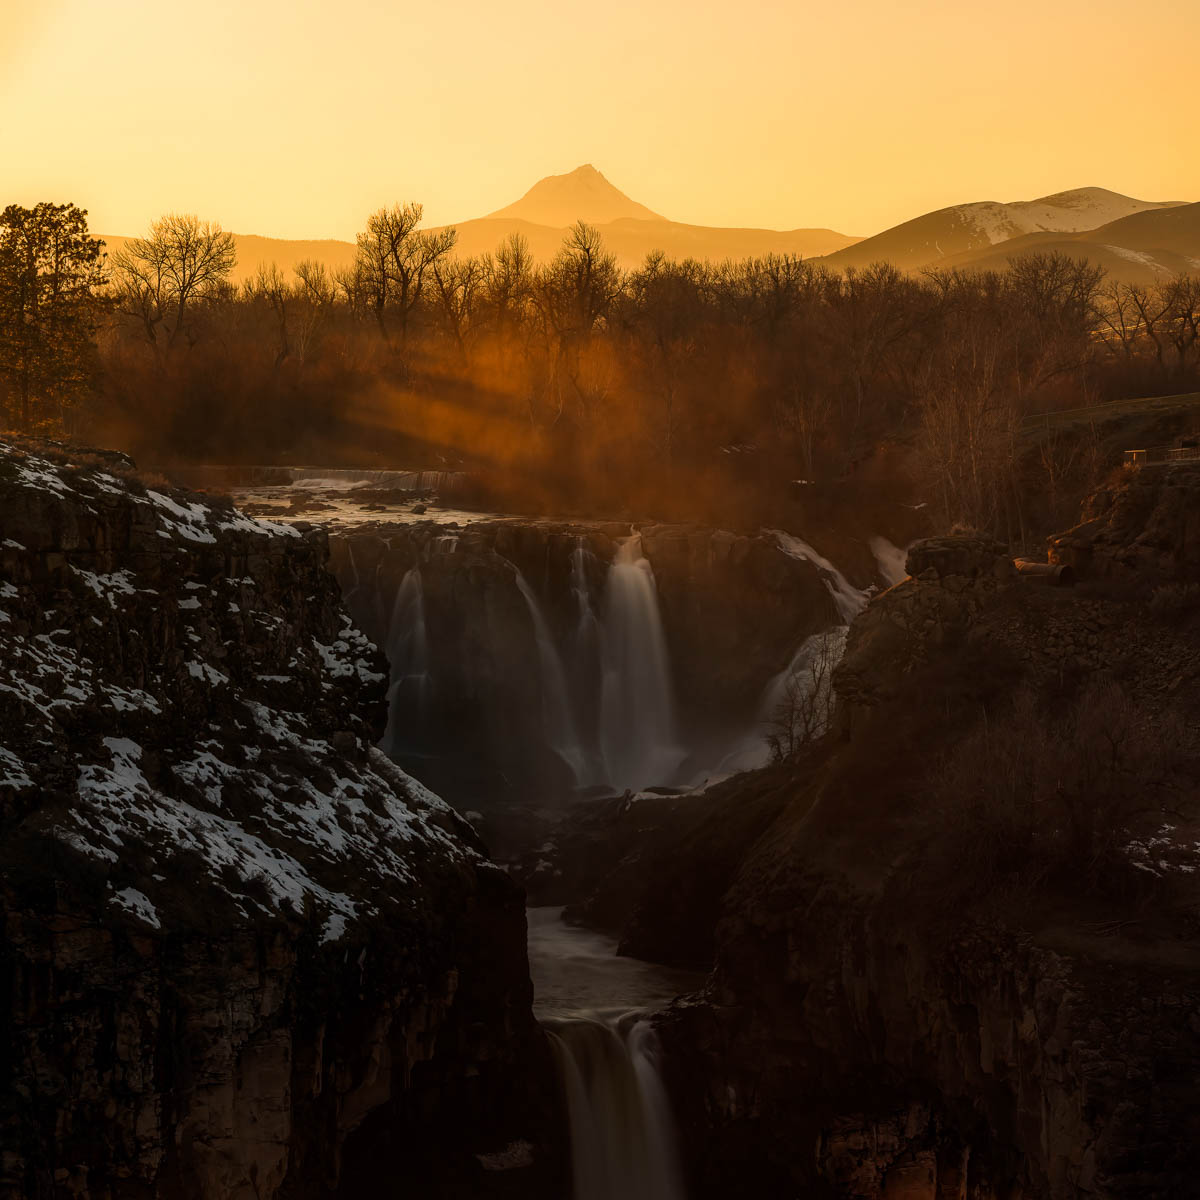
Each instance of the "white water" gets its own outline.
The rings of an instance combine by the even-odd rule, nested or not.
[[[677,1150],[673,1118],[659,1070],[659,1044],[645,1012],[698,985],[702,977],[615,956],[615,944],[600,935],[565,926],[559,908],[537,908],[528,910],[530,967],[535,989],[535,1006],[555,1053],[566,1102],[572,1153],[573,1200],[684,1200],[685,1194]]]
[[[675,1143],[673,1120],[657,1066],[658,1044],[650,1022],[634,1017],[624,1022],[579,1018],[546,1023],[546,1031],[554,1051],[566,1095],[571,1145],[573,1200],[683,1200],[685,1193]]]
[[[533,627],[539,667],[543,727],[548,744],[572,770],[577,781],[586,776],[587,760],[575,726],[563,665],[535,594],[521,572],[514,567],[516,584],[527,605]]]
[[[425,619],[423,587],[419,570],[414,567],[406,572],[397,591],[388,628],[385,649],[391,668],[388,696],[388,719],[381,745],[385,753],[394,756],[402,750],[407,735],[411,743],[420,737],[428,700],[429,678],[429,653]]]
[[[786,667],[773,677],[765,687],[758,705],[754,724],[730,749],[710,776],[710,782],[741,772],[765,767],[771,760],[771,748],[765,733],[788,695],[788,690],[793,681],[808,694],[817,689],[814,712],[823,731],[833,707],[832,670],[840,660],[844,650],[848,626],[843,625],[811,635],[803,641]],[[825,661],[814,666],[819,656]]]
[[[868,598],[866,593],[854,587],[833,564],[800,538],[780,530],[771,530],[783,552],[793,557],[810,562],[818,569],[823,581],[833,600],[843,624],[849,624],[866,603]]]
[[[686,755],[677,735],[673,685],[653,572],[642,552],[640,536],[635,534],[621,544],[609,570],[605,593],[600,643],[601,665],[600,725],[599,742],[605,781],[617,790],[635,789],[672,780]]]
[[[536,592],[514,565],[514,579],[530,615],[540,696],[540,723],[545,742],[571,771],[576,787],[602,786],[617,791],[636,791],[657,785],[697,787],[770,762],[765,730],[792,680],[804,674],[818,647],[828,654],[830,641],[844,637],[844,625],[805,640],[786,667],[766,682],[750,722],[722,743],[709,736],[707,747],[687,746],[678,728],[673,679],[653,571],[636,533],[621,543],[607,570],[602,594],[596,602],[591,587],[595,564],[583,538],[578,539],[571,555],[569,585],[575,611],[560,644],[549,627]],[[385,648],[393,667],[385,751],[419,749],[414,743],[431,681],[420,574],[414,569],[405,576],[394,602]],[[771,530],[782,552],[815,566],[844,624],[866,603],[866,594],[853,586],[833,565],[799,537]],[[436,556],[456,552],[458,536],[454,532],[432,541],[429,551]],[[356,584],[361,585],[350,542],[350,565]],[[840,640],[832,652],[834,661],[840,656]]]
[[[875,558],[880,575],[890,587],[902,582],[907,576],[907,549],[896,546],[889,540],[881,536],[874,536],[869,539],[869,545]]]

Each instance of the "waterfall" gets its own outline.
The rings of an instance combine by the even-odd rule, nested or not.
[[[603,781],[603,771],[600,765],[597,741],[599,722],[599,701],[601,686],[600,642],[601,632],[598,618],[592,603],[588,571],[589,562],[594,562],[594,555],[587,549],[584,538],[578,537],[571,555],[570,587],[575,609],[575,623],[567,648],[568,680],[580,729],[584,731],[590,761],[587,778],[580,781],[592,785]]]
[[[621,544],[611,564],[606,585],[601,640],[600,748],[607,782],[620,791],[672,781],[686,753],[678,743],[675,727],[674,700],[666,643],[651,564],[642,554],[640,536],[635,534]]]
[[[516,584],[528,608],[533,628],[538,659],[543,728],[549,745],[573,771],[578,782],[587,774],[587,762],[573,719],[563,664],[535,594],[521,572],[514,566]]]
[[[598,627],[596,616],[592,607],[587,572],[587,563],[590,553],[586,548],[583,537],[578,537],[576,541],[576,546],[571,556],[571,567],[570,584],[577,611],[577,622],[574,636],[577,652],[586,653],[597,637]]]
[[[771,530],[783,552],[795,558],[808,561],[816,568],[832,598],[843,624],[848,625],[855,615],[865,606],[867,599],[866,593],[854,587],[835,566],[800,538],[779,530]]]
[[[779,530],[771,530],[780,549],[791,557],[810,562],[817,570],[836,607],[841,623],[833,628],[809,636],[800,645],[786,666],[768,681],[761,695],[751,727],[734,741],[712,772],[701,771],[693,785],[765,766],[772,760],[767,731],[794,683],[807,694],[817,688],[810,713],[822,729],[827,722],[833,701],[831,673],[843,654],[849,624],[867,603],[867,594],[853,586],[832,563],[799,537]]]
[[[417,738],[407,736],[411,749],[416,747],[425,715],[429,682],[429,652],[425,620],[422,578],[418,569],[414,566],[406,572],[397,591],[387,631],[385,649],[390,665],[387,726],[380,746],[390,757],[399,753],[407,734],[415,730]]]
[[[685,1200],[669,1103],[658,1070],[658,1043],[652,1025],[637,1012],[616,1020],[607,1021],[584,1016],[543,1022],[557,1061],[567,1102],[572,1158],[573,1200]]]
[[[819,690],[812,709],[823,730],[831,711],[833,699],[831,673],[844,652],[847,626],[836,626],[805,639],[785,667],[768,681],[762,692],[752,726],[735,741],[712,772],[701,772],[695,782],[721,779],[736,773],[765,767],[771,760],[771,750],[765,732],[775,718],[793,680],[802,688]]]
[[[884,579],[888,587],[895,585],[907,578],[907,552],[905,548],[898,547],[882,536],[874,536],[869,539],[869,545],[876,560],[880,576]]]

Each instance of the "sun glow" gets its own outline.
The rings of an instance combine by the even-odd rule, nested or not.
[[[479,216],[511,202],[538,178],[592,160],[624,191],[674,220],[711,225],[832,228],[864,236],[930,208],[975,199],[1013,200],[1093,183],[1151,199],[1195,199],[1200,193],[1200,160],[1182,153],[1183,114],[1195,106],[1190,73],[1170,66],[1196,60],[1200,31],[1191,0],[1148,0],[1135,17],[1120,0],[1076,0],[1053,6],[1021,0],[1002,7],[927,1],[901,6],[870,0],[851,5],[756,2],[731,11],[714,0],[615,1],[600,8],[523,0],[501,6],[485,0],[430,5],[268,0],[163,6],[144,0],[49,0],[37,7],[4,0],[0,44],[0,100],[11,115],[0,130],[7,201],[70,200],[90,209],[93,230],[134,235],[165,210],[195,211],[241,233],[350,239],[374,206],[395,200],[422,199],[433,225]],[[1154,120],[1130,100],[1152,69]]]

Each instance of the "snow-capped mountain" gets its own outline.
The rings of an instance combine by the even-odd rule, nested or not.
[[[1182,201],[1145,201],[1096,187],[1068,190],[1032,200],[1003,203],[987,201],[956,205],[922,215],[855,244],[828,257],[827,262],[840,267],[861,266],[884,260],[903,270],[914,270],[939,264],[1016,238],[1045,233],[1079,234],[1140,212],[1177,207]]]

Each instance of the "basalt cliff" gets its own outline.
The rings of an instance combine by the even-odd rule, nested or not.
[[[0,1196],[257,1198],[345,1195],[472,1195],[484,1170],[477,1156],[532,1136],[530,1110],[512,1082],[542,1051],[531,1014],[522,897],[457,814],[373,748],[383,722],[387,663],[343,610],[324,533],[251,520],[229,505],[140,482],[122,458],[4,445],[0,447]]]
[[[827,735],[777,767],[723,785],[727,792],[676,839],[659,832],[659,849],[612,875],[641,893],[613,908],[641,953],[671,961],[681,946],[713,971],[706,991],[677,1004],[660,1024],[698,1195],[824,1196],[874,1200],[1198,1196],[1200,1013],[1200,570],[1194,527],[1200,508],[1200,470],[1186,466],[1125,472],[1089,503],[1082,526],[1051,540],[1051,557],[1079,568],[1077,588],[1044,586],[1053,576],[1021,576],[1003,546],[974,535],[928,540],[910,548],[907,579],[874,599],[853,622],[835,679],[838,707]],[[662,903],[664,878],[703,902]],[[710,944],[690,926],[693,913],[712,920]]]

